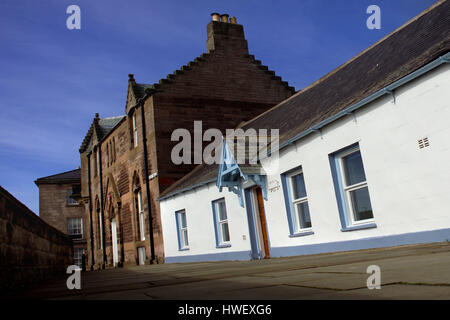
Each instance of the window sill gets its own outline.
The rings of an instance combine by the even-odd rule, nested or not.
[[[187,251],[190,249],[188,248],[180,248],[182,249],[178,249],[178,251]]]
[[[226,248],[231,247],[231,244],[219,244],[221,245],[217,245],[216,248]]]
[[[359,230],[375,228],[377,227],[376,223],[370,223],[366,224],[358,225],[346,227],[341,229],[342,232],[354,231]]]
[[[301,237],[305,236],[312,235],[315,233],[311,230],[312,231],[297,232],[299,233],[291,234],[289,236],[290,238]]]

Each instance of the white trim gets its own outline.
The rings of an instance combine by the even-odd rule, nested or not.
[[[136,122],[136,113],[134,113],[132,117],[132,121],[133,135],[133,141],[134,147],[137,147],[138,145],[138,132]]]
[[[145,225],[144,212],[142,204],[142,196],[141,191],[138,191],[137,197],[138,205],[138,214],[139,226],[140,236],[140,240],[143,241],[145,240]]]
[[[189,247],[189,238],[188,234],[187,217],[185,209],[180,211],[176,212],[179,226],[180,247],[180,249],[188,249]],[[182,225],[182,215],[184,215],[185,221],[185,226]]]
[[[287,175],[288,182],[289,188],[288,193],[289,191],[291,196],[290,198],[293,211],[293,229],[294,234],[307,232],[312,231],[312,224],[311,213],[309,212],[310,221],[311,223],[311,227],[303,228],[301,227],[298,209],[297,204],[307,203],[309,211],[309,206],[308,199],[306,191],[306,183],[305,185],[303,170],[299,169]],[[294,199],[294,194],[293,177],[301,174],[303,177],[303,182],[305,186],[305,190],[306,196],[298,199]]]
[[[225,202],[224,198],[219,200],[215,201],[216,211],[217,230],[218,234],[218,244],[221,245],[225,245],[230,243],[231,239],[229,229],[228,216]],[[220,203],[224,204],[226,219],[221,220],[220,217]],[[229,240],[227,241],[224,240],[224,235],[222,229],[222,225],[223,225],[225,224],[227,225],[228,235]]]
[[[349,224],[348,226],[363,225],[361,224],[373,223],[375,220],[373,216],[373,209],[372,212],[372,218],[359,220],[355,220],[355,213],[353,207],[353,202],[350,194],[354,191],[365,188],[368,188],[367,176],[365,180],[352,185],[347,185],[347,176],[345,170],[345,165],[343,159],[348,156],[359,151],[361,153],[359,146],[357,146],[337,155],[338,159],[340,174],[341,174],[342,184],[344,194],[347,217]],[[364,174],[365,176],[365,170],[363,166]],[[370,194],[369,199],[370,201]]]

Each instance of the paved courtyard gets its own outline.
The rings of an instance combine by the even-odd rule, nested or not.
[[[450,299],[450,243],[431,244],[303,256],[256,261],[240,261],[151,265],[112,269],[82,273],[82,290],[68,290],[64,279],[52,282],[47,285],[10,296],[10,298],[81,299],[218,299],[341,299]],[[365,284],[370,275],[365,272],[369,265],[378,265],[381,269],[381,289],[369,290]]]

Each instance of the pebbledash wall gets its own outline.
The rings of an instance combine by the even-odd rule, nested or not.
[[[445,241],[450,239],[450,217],[448,213],[450,181],[449,159],[450,117],[450,65],[443,64],[395,90],[395,100],[389,95],[382,96],[347,116],[329,124],[318,131],[280,150],[278,171],[267,176],[268,188],[268,199],[264,202],[271,257],[275,257],[421,243]],[[252,259],[246,208],[241,207],[235,194],[227,191],[219,192],[213,181],[207,185],[160,200],[166,262],[179,262],[217,260],[239,260]],[[358,143],[363,162],[375,221],[360,229],[346,230],[342,228],[330,162],[330,154]],[[302,236],[290,236],[289,224],[281,178],[282,174],[299,167],[303,170],[312,226],[312,230]],[[224,248],[216,248],[213,214],[211,202],[221,198],[225,199],[228,217],[231,246]],[[175,212],[182,209],[186,211],[189,245],[189,250],[179,250]],[[427,137],[429,146],[420,148],[419,140]]]

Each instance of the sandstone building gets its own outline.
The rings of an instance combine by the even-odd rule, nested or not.
[[[68,234],[73,241],[73,249],[74,263],[82,267],[83,255],[86,251],[87,235],[87,230],[84,207],[71,197],[73,190],[79,190],[81,184],[80,173],[80,169],[73,170],[37,179],[35,182],[39,189],[39,214],[40,218],[53,227],[66,234]]]
[[[207,51],[154,85],[137,83],[133,75],[129,75],[128,86],[125,108],[125,115],[105,118],[96,115],[80,147],[82,187],[79,197],[86,210],[85,220],[89,221],[88,262],[91,267],[98,268],[128,264],[160,263],[164,261],[164,247],[158,198],[163,191],[193,169],[194,165],[174,165],[171,160],[171,151],[176,142],[171,141],[172,132],[178,128],[186,128],[194,137],[194,121],[202,121],[203,132],[209,128],[217,128],[223,132],[255,117],[293,94],[295,90],[266,66],[249,53],[242,25],[237,24],[235,18],[228,19],[228,15],[212,14],[212,20],[207,26]]]

